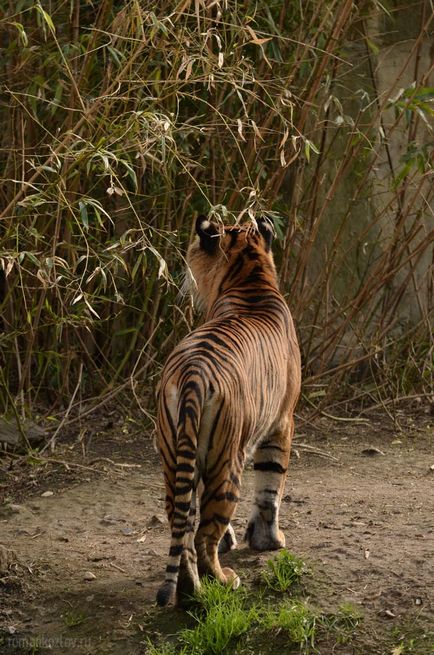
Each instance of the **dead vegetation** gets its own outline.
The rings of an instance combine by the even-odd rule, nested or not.
[[[425,48],[433,26],[429,2],[417,2],[409,9],[367,1],[336,0],[285,4],[278,2],[158,2],[49,3],[11,2],[0,18],[5,49],[0,68],[2,88],[0,165],[2,169],[0,247],[1,364],[0,397],[3,411],[11,415],[15,406],[21,418],[42,404],[53,419],[52,445],[66,425],[116,399],[122,406],[134,397],[145,413],[161,360],[191,324],[191,311],[175,301],[193,215],[200,211],[236,221],[266,211],[274,216],[278,239],[276,249],[282,284],[297,323],[304,357],[304,399],[315,415],[351,416],[352,406],[364,412],[380,404],[392,412],[396,399],[427,399],[432,392],[432,175],[432,90]],[[411,22],[399,70],[382,75],[398,27]]]

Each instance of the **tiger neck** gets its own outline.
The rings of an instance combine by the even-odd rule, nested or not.
[[[215,299],[210,298],[206,313],[206,320],[217,318],[221,318],[243,316],[258,316],[265,312],[268,316],[271,311],[276,311],[280,305],[285,303],[284,302],[278,288],[277,280],[266,278],[268,279],[258,280],[254,283],[248,280],[238,280],[234,284],[226,285],[219,289],[219,293]]]

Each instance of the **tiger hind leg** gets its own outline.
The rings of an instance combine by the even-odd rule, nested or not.
[[[183,550],[181,558],[176,590],[176,601],[180,604],[185,604],[191,601],[194,594],[200,587],[200,583],[197,565],[197,556],[194,541],[195,518],[196,512],[196,494],[194,493],[188,521]]]
[[[201,503],[200,524],[195,539],[195,543],[198,560],[199,576],[207,575],[216,579],[225,584],[230,584],[234,589],[239,586],[240,580],[237,574],[229,567],[221,567],[219,559],[219,546],[227,531],[231,531],[230,520],[233,514],[238,500],[239,478],[235,473],[228,471],[223,483],[205,484],[205,488]]]
[[[267,436],[257,448],[254,457],[255,483],[255,498],[253,510],[249,520],[245,538],[250,548],[261,551],[266,550],[276,550],[285,547],[285,536],[279,528],[279,510],[285,482],[290,453],[291,431],[287,430],[278,432]]]

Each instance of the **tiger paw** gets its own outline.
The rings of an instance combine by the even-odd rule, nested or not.
[[[259,551],[277,550],[285,547],[286,540],[282,531],[274,526],[270,526],[264,521],[257,517],[256,520],[250,522],[248,525],[245,536],[245,540],[251,549]]]
[[[219,554],[222,554],[231,551],[237,547],[237,541],[234,530],[231,524],[229,524],[228,527],[219,544],[218,550]]]
[[[238,589],[241,583],[239,576],[238,576],[234,570],[228,567],[224,567],[223,569],[222,567],[222,572],[225,578],[225,584],[229,585],[233,590]]]

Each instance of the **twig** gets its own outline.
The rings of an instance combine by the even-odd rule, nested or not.
[[[17,425],[18,430],[23,440],[23,441],[29,452],[33,449],[26,434],[24,428],[22,424],[14,401],[7,385],[4,378],[3,368],[0,365],[0,372],[2,380],[2,385],[4,388],[12,408]]]
[[[327,459],[338,462],[339,459],[327,452],[321,449],[311,446],[308,444],[298,443],[298,441],[294,447],[294,450],[303,450]]]
[[[48,447],[53,452],[55,444],[56,438],[58,434],[64,425],[68,416],[74,401],[76,395],[81,385],[83,368],[83,361],[80,364],[79,374],[77,383],[66,412],[63,417],[62,420],[51,438],[41,451],[41,452],[45,452]]]
[[[373,411],[377,409],[384,408],[385,405],[394,404],[408,400],[413,400],[422,398],[426,398],[432,401],[434,397],[434,392],[430,392],[428,393],[424,393],[414,394],[402,396],[395,398],[391,398],[383,400],[379,403],[377,403],[361,410],[360,410],[359,414],[364,414]]]
[[[126,570],[112,562],[108,563],[114,568],[123,573],[126,574],[127,572]]]
[[[325,417],[335,421],[343,422],[362,423],[369,424],[369,419],[364,419],[357,417],[339,417],[331,414],[317,407],[308,397],[303,394],[303,398],[315,409],[314,417],[317,413]],[[307,423],[312,420],[312,416],[302,419],[300,425],[303,425]]]
[[[96,463],[102,462],[106,462],[114,466],[116,466],[126,468],[140,468],[143,466],[140,464],[124,463],[116,462],[108,458],[104,457],[99,457],[90,461],[89,463],[91,466]]]

